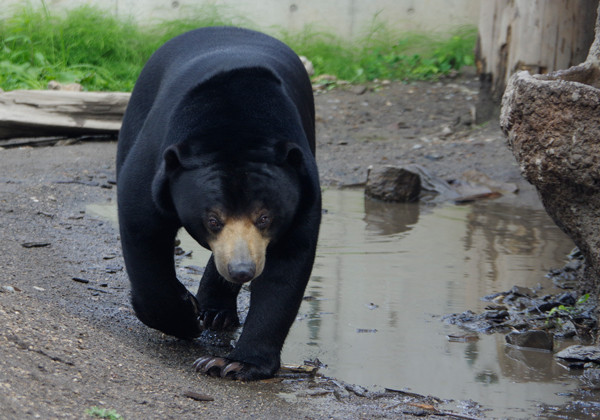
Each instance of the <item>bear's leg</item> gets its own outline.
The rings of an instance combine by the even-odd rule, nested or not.
[[[199,305],[199,318],[202,322],[204,328],[215,330],[224,330],[234,328],[239,326],[239,318],[237,312],[237,298],[241,285],[234,284],[224,279],[218,272],[215,265],[213,256],[211,255],[206,267],[198,289],[197,298]]]
[[[254,380],[272,377],[280,367],[280,353],[289,330],[296,317],[311,270],[315,250],[310,248],[296,253],[293,258],[278,259],[272,254],[263,274],[251,282],[251,304],[242,332],[234,350],[225,358],[208,356],[199,358],[194,364],[195,369],[211,375],[243,380]]]
[[[174,243],[177,227],[155,221],[147,220],[140,224],[142,216],[138,217],[120,217],[120,225],[123,253],[131,285],[131,296],[132,304],[137,316],[144,324],[170,335],[182,338],[190,338],[198,336],[202,330],[199,320],[198,304],[195,298],[177,279],[174,266]]]

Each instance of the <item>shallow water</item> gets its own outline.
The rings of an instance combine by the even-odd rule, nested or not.
[[[519,207],[515,197],[460,206],[451,205],[432,207],[416,204],[387,204],[364,199],[362,192],[345,190],[325,192],[324,205],[328,212],[323,219],[318,255],[306,295],[318,298],[304,303],[284,349],[283,361],[294,361],[315,357],[328,366],[324,374],[366,386],[375,385],[456,400],[471,399],[492,410],[490,416],[529,417],[537,412],[537,403],[562,404],[568,397],[557,395],[575,388],[578,382],[566,371],[555,363],[551,354],[506,347],[503,334],[479,335],[479,341],[466,343],[448,342],[447,334],[465,334],[464,330],[441,322],[440,315],[471,310],[479,312],[489,303],[481,300],[481,296],[508,290],[513,286],[544,287],[543,291],[556,292],[544,276],[550,269],[562,266],[573,244],[554,224],[542,209]]]
[[[312,277],[305,295],[312,298],[304,302],[283,350],[282,361],[286,363],[300,363],[304,360],[317,358],[329,367],[322,370],[325,375],[368,387],[401,389],[445,399],[477,401],[493,417],[526,418],[537,414],[539,404],[559,405],[568,401],[567,393],[577,387],[578,380],[557,364],[550,353],[517,350],[506,346],[503,334],[481,335],[475,342],[448,342],[447,334],[465,334],[459,327],[447,325],[441,320],[441,315],[469,310],[479,312],[488,304],[479,298],[489,294],[508,290],[515,285],[542,289],[541,294],[557,292],[544,276],[550,269],[562,266],[574,245],[554,224],[540,207],[522,205],[516,195],[462,206],[382,203],[364,199],[362,191],[348,190],[327,190],[324,194],[324,213],[318,250]],[[190,239],[182,235],[182,247],[187,250],[193,249],[193,258],[185,263],[203,266],[210,254]],[[98,213],[107,213],[99,206],[93,206],[88,210]]]

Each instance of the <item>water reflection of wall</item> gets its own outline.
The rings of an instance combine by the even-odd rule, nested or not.
[[[559,265],[572,246],[541,210],[523,209],[493,201],[466,206],[447,206],[432,208],[430,214],[416,213],[420,206],[404,207],[365,201],[361,193],[353,191],[327,191],[323,200],[328,212],[324,217],[315,269],[307,293],[320,298],[304,303],[301,310],[302,319],[294,327],[284,353],[284,360],[294,361],[312,354],[331,366],[329,374],[364,385],[376,384],[398,388],[408,387],[414,390],[450,398],[470,398],[484,402],[495,392],[505,396],[497,399],[513,403],[526,394],[537,400],[555,386],[548,384],[543,391],[528,383],[522,385],[534,388],[525,392],[519,387],[510,385],[518,371],[513,359],[508,358],[488,339],[466,344],[448,343],[445,336],[452,329],[440,322],[438,315],[470,309],[479,310],[485,305],[479,298],[492,292],[510,289],[513,285],[534,286],[543,281],[546,269]],[[529,378],[522,381],[552,381],[555,371],[536,378]]]
[[[470,275],[480,280],[473,289],[466,289],[470,299],[482,296],[488,293],[506,290],[514,285],[535,287],[543,280],[542,276],[552,268],[560,266],[573,246],[569,238],[555,227],[543,210],[534,210],[500,202],[488,201],[471,205],[465,221],[465,234],[463,239],[465,267]]]

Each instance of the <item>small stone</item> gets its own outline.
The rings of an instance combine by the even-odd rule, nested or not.
[[[536,293],[532,290],[528,288],[520,286],[515,286],[508,292],[511,294],[517,297],[535,297]]]
[[[584,371],[582,380],[585,382],[588,387],[594,390],[600,389],[600,368],[588,368]]]
[[[492,320],[497,322],[501,322],[509,317],[509,315],[508,311],[504,310],[488,310],[483,313],[483,315],[485,319]]]
[[[569,321],[562,322],[558,328],[560,328],[558,332],[555,333],[555,337],[559,338],[560,339],[566,339],[574,337],[577,333],[577,330],[575,326],[572,321],[569,320]]]
[[[600,363],[600,347],[596,346],[592,346],[574,345],[567,348],[557,353],[555,357],[562,359],[568,360],[572,360],[586,362],[593,362]]]
[[[365,194],[369,197],[385,201],[398,202],[413,202],[418,200],[421,189],[421,179],[419,174],[410,171],[405,168],[388,165],[377,165],[369,168],[365,190]]]
[[[356,94],[357,95],[361,95],[367,92],[367,87],[363,85],[357,85],[352,88],[352,92]]]
[[[454,133],[453,132],[452,128],[448,126],[444,126],[441,132],[441,136],[443,137],[447,137]]]
[[[514,331],[508,334],[505,337],[507,343],[518,347],[529,348],[552,351],[553,347],[553,335],[545,331],[539,330],[529,330],[531,331],[519,332]]]

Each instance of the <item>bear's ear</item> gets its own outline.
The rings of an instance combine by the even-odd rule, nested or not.
[[[152,184],[152,196],[154,202],[163,213],[171,213],[175,211],[175,209],[171,198],[169,185],[170,177],[176,169],[182,167],[182,160],[180,147],[177,145],[173,145],[166,149],[163,155],[163,161],[160,166],[158,171],[155,175]]]
[[[283,163],[287,163],[291,166],[296,169],[301,169],[303,166],[303,159],[304,161],[303,152],[297,144],[290,142],[283,142],[278,145],[278,160]]]
[[[164,162],[164,168],[167,175],[176,169],[182,167],[181,148],[177,145],[172,145],[166,149],[163,155]]]

